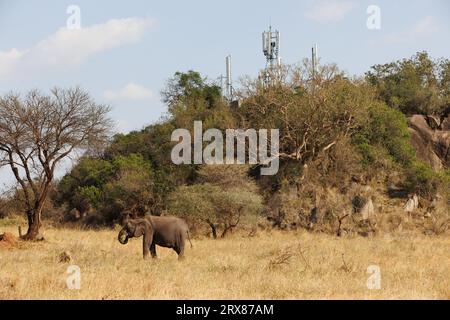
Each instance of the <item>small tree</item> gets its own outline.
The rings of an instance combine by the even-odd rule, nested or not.
[[[208,165],[203,167],[199,171],[199,183],[189,186],[182,186],[176,189],[169,197],[169,207],[170,211],[191,221],[206,223],[211,229],[211,233],[216,239],[220,230],[223,238],[230,231],[237,227],[238,225],[247,223],[253,220],[262,209],[262,197],[259,195],[257,186],[247,175],[248,168],[244,166]]]
[[[38,237],[41,224],[41,213],[49,192],[50,185],[54,178],[55,170],[59,162],[75,151],[88,150],[96,150],[107,139],[111,121],[106,117],[110,107],[96,104],[88,94],[79,88],[69,89],[60,89],[54,88],[48,96],[37,91],[31,91],[24,97],[19,94],[12,93],[0,98],[0,165],[9,166],[23,191],[28,221],[28,232],[21,237],[27,240],[33,240]]]

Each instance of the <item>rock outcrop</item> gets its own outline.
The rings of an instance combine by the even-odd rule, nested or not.
[[[419,208],[419,200],[418,196],[414,194],[415,195],[410,196],[408,200],[405,204],[403,208],[404,208],[405,212],[410,213],[414,212],[416,210]]]
[[[375,211],[373,202],[371,198],[368,198],[358,195],[354,197],[352,201],[353,211],[354,214],[360,214],[362,220],[367,220],[373,217]]]
[[[450,114],[445,118],[441,119],[432,116],[414,115],[409,118],[409,129],[411,133],[411,142],[416,152],[418,158],[428,163],[436,170],[450,167]]]

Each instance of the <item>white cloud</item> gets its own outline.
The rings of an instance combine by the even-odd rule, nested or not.
[[[419,21],[412,27],[406,30],[394,33],[389,34],[382,39],[383,44],[399,44],[412,42],[421,39],[432,36],[433,34],[438,33],[440,29],[434,17],[428,16]]]
[[[314,21],[321,23],[335,23],[341,21],[356,5],[351,1],[325,0],[316,2],[314,6],[308,11],[305,14],[306,17]]]
[[[104,92],[105,99],[112,101],[124,100],[131,101],[147,100],[151,99],[155,96],[153,92],[149,89],[143,86],[134,83],[130,83],[118,90],[108,90]]]
[[[23,51],[20,51],[14,48],[6,52],[1,52],[0,50],[0,76],[5,75],[11,73],[14,69],[17,62],[23,57],[24,53]]]
[[[413,31],[413,35],[420,36],[427,36],[435,33],[439,31],[439,27],[437,23],[433,17],[432,16],[428,16],[419,21],[418,24],[414,26]]]
[[[4,77],[22,74],[28,76],[33,73],[65,69],[79,65],[96,54],[107,51],[120,46],[136,42],[140,40],[148,29],[155,24],[152,20],[144,18],[125,18],[123,19],[114,19],[110,20],[105,23],[74,30],[70,30],[66,28],[60,28],[57,32],[42,40],[32,47],[24,50],[12,49],[5,52],[0,52],[0,76]]]

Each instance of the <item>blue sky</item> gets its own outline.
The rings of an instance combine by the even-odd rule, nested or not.
[[[322,63],[334,62],[351,75],[361,75],[372,65],[410,56],[421,50],[426,50],[434,57],[450,57],[450,2],[445,0],[381,1],[332,0],[282,1],[213,1],[209,0],[175,1],[95,1],[75,0],[67,1],[45,0],[36,1],[0,0],[0,95],[10,91],[25,92],[34,87],[46,91],[55,86],[68,87],[78,85],[89,91],[97,102],[110,104],[113,108],[111,116],[116,122],[118,131],[126,132],[133,129],[138,129],[159,119],[166,109],[160,101],[159,92],[173,72],[193,69],[214,80],[225,71],[225,55],[232,54],[234,80],[243,75],[255,75],[266,64],[261,49],[261,33],[271,24],[282,33],[281,55],[284,63],[295,63],[309,56],[311,46],[317,42]],[[381,10],[381,30],[369,30],[366,25],[368,16],[366,12],[368,5],[377,5]],[[79,6],[81,14],[81,30],[67,30],[66,23],[70,15],[66,11],[70,4]],[[0,185],[6,176],[1,170]]]

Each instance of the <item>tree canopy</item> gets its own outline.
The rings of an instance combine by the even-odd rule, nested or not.
[[[68,90],[55,88],[48,96],[38,91],[31,91],[25,97],[18,94],[11,93],[0,98],[0,165],[9,166],[13,173],[23,192],[28,222],[28,231],[24,238],[29,239],[34,239],[38,236],[41,223],[41,212],[48,195],[56,167],[60,161],[68,156],[73,152],[83,150],[88,152],[99,148],[107,139],[111,123],[107,116],[109,110],[107,106],[96,104],[87,93],[78,88]]]
[[[408,115],[415,114],[426,114],[443,115],[447,112],[450,105],[450,60],[446,59],[434,60],[430,58],[427,52],[420,52],[410,58],[399,60],[391,63],[375,65],[366,73],[366,77],[369,82],[376,87],[380,98],[384,101],[391,107],[395,108]]]

